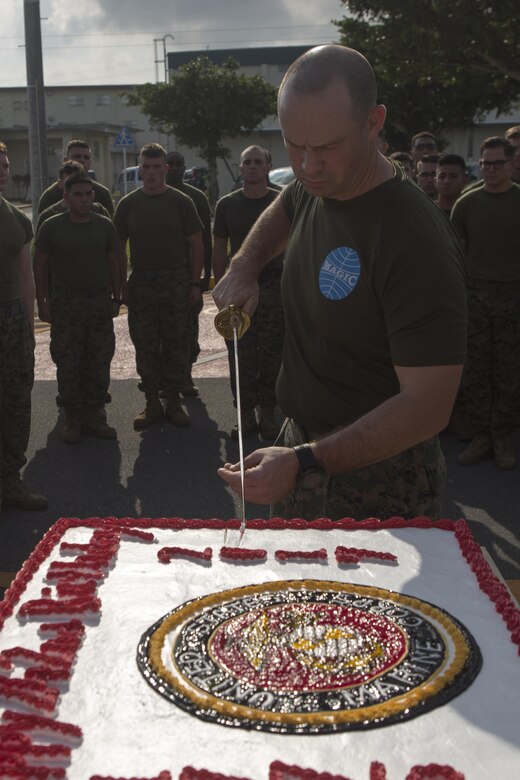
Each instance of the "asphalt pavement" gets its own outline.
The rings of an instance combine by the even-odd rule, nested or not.
[[[101,441],[88,436],[78,445],[66,446],[61,439],[63,416],[54,403],[57,391],[54,366],[49,356],[49,333],[45,326],[38,327],[36,338],[36,380],[33,395],[33,421],[24,478],[34,490],[44,493],[49,498],[49,508],[41,513],[2,508],[0,519],[0,587],[5,586],[49,527],[61,516],[86,518],[93,516],[139,517],[232,518],[240,515],[240,502],[217,476],[216,469],[224,462],[238,460],[238,444],[229,437],[236,417],[229,389],[227,356],[224,343],[212,326],[216,310],[210,295],[206,295],[201,320],[201,354],[193,372],[201,396],[184,401],[193,422],[189,428],[179,429],[166,422],[142,432],[133,431],[133,418],[143,407],[143,395],[138,391],[133,348],[129,339],[125,311],[116,321],[116,354],[112,363],[111,402],[107,407],[108,420],[118,431],[117,441]],[[499,471],[491,459],[471,467],[459,467],[455,458],[464,445],[447,434],[441,436],[449,473],[442,516],[454,519],[466,517],[479,543],[485,546],[505,578],[520,579],[520,487],[519,470]],[[248,504],[247,518],[268,517],[268,507]],[[263,444],[258,437],[251,437],[244,443],[247,453]],[[520,454],[520,439],[517,435],[515,445]]]

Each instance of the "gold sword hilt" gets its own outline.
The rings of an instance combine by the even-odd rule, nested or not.
[[[231,304],[217,313],[214,320],[216,330],[227,340],[233,340],[235,328],[238,340],[243,336],[249,327],[251,322],[249,315],[244,312],[238,307],[233,304]]]

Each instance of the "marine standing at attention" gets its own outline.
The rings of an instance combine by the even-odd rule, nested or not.
[[[129,240],[132,270],[127,292],[129,332],[135,348],[137,370],[141,378],[140,388],[146,396],[146,407],[134,420],[134,428],[139,431],[166,417],[175,425],[182,427],[190,425],[190,419],[180,402],[180,392],[189,380],[190,310],[201,299],[201,276],[203,261],[202,225],[192,200],[181,192],[166,185],[166,152],[160,144],[150,143],[142,148],[140,155],[142,187],[122,198],[118,204],[114,219],[124,263],[126,259],[126,241]],[[161,389],[166,396],[166,407],[164,411],[159,395]],[[190,268],[187,263],[187,246],[189,247]]]
[[[466,344],[466,302],[462,254],[455,232],[437,206],[404,176],[402,169],[378,152],[378,136],[385,119],[385,107],[378,104],[375,77],[367,60],[356,51],[336,44],[312,48],[290,66],[279,89],[278,114],[285,143],[296,178],[260,217],[213,294],[219,308],[235,303],[251,316],[258,302],[258,275],[271,258],[285,250],[282,292],[285,318],[285,341],[277,391],[278,402],[287,418],[277,446],[256,450],[245,459],[245,497],[256,503],[271,503],[274,516],[313,518],[417,516],[439,517],[444,479],[444,461],[436,434],[447,425],[462,371]],[[240,493],[240,464],[225,464],[218,474]]]
[[[30,220],[3,197],[9,174],[9,163],[6,145],[0,141],[0,472],[2,505],[8,507],[12,506],[30,510],[46,509],[48,500],[43,496],[32,492],[20,479],[20,471],[25,464],[31,424],[31,395],[34,379],[34,285],[30,245],[33,234]]]

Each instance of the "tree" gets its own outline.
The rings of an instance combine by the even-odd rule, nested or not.
[[[276,113],[276,89],[260,76],[248,77],[237,73],[239,66],[237,62],[230,58],[221,66],[213,64],[208,57],[199,57],[185,65],[169,84],[146,84],[138,87],[135,93],[128,96],[131,104],[138,105],[154,126],[162,132],[173,133],[181,144],[198,150],[199,155],[208,163],[209,201],[214,204],[217,197],[217,161],[219,157],[226,159],[230,157],[230,150],[222,144],[226,138],[249,135],[265,117]]]
[[[336,23],[341,33],[341,43],[356,49],[365,55],[374,68],[379,87],[379,98],[388,108],[387,130],[391,143],[398,148],[407,149],[412,134],[422,130],[429,130],[442,137],[442,132],[447,129],[471,125],[486,112],[496,110],[500,113],[508,111],[520,97],[520,5],[517,0],[384,0],[372,2],[368,0],[346,0],[343,4],[349,15]]]

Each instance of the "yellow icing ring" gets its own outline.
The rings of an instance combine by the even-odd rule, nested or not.
[[[461,672],[468,660],[469,648],[461,631],[444,612],[418,599],[376,587],[352,585],[336,582],[304,580],[300,581],[279,581],[235,588],[201,597],[181,608],[163,622],[150,638],[149,661],[155,672],[168,682],[172,688],[200,707],[213,709],[225,716],[283,724],[303,724],[314,725],[336,723],[353,723],[366,720],[384,719],[395,715],[437,694]],[[384,599],[415,610],[436,620],[443,628],[453,643],[454,657],[446,669],[447,661],[435,672],[434,679],[430,678],[416,688],[385,703],[349,710],[297,714],[270,712],[232,703],[204,691],[186,680],[179,670],[179,676],[172,675],[162,664],[161,653],[166,635],[180,626],[203,609],[241,597],[269,591],[277,592],[282,590],[312,590],[346,592],[361,596]]]

